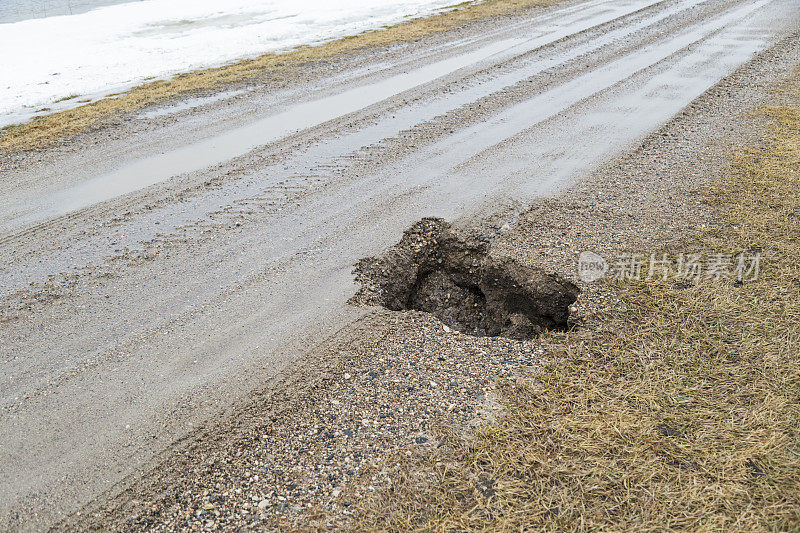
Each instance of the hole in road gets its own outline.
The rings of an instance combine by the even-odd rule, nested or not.
[[[566,329],[569,313],[569,306],[576,300],[579,290],[574,284],[558,276],[507,258],[495,258],[488,254],[488,245],[468,243],[458,237],[446,221],[436,218],[424,218],[406,230],[401,240],[381,256],[361,259],[353,272],[361,286],[352,301],[359,304],[380,305],[393,311],[416,310],[432,314],[448,326],[468,334],[479,336],[499,336],[522,340],[532,338],[545,329]]]

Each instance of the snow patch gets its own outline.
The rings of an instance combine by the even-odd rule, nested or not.
[[[41,106],[57,110],[76,105],[87,96],[127,89],[151,78],[162,78],[197,69],[219,65],[268,52],[288,50],[301,45],[311,45],[396,23],[408,17],[426,15],[453,4],[452,0],[232,0],[221,3],[215,0],[144,0],[99,8],[81,14],[34,19],[0,25],[0,50],[4,50],[0,79],[0,125],[8,124],[33,115]],[[75,96],[69,100],[53,105],[58,99]]]

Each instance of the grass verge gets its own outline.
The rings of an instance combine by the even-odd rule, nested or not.
[[[450,435],[439,453],[417,458],[399,468],[392,488],[358,505],[356,529],[420,530],[666,530],[799,530],[800,518],[800,242],[800,108],[788,106],[763,109],[772,124],[768,143],[737,154],[728,177],[706,191],[706,198],[728,224],[700,235],[693,247],[727,253],[761,251],[761,272],[758,280],[742,284],[729,280],[704,279],[690,284],[656,280],[620,284],[616,289],[622,305],[604,312],[603,329],[551,335],[546,339],[556,353],[531,381],[502,383],[505,416],[469,441]]]
[[[451,29],[477,20],[506,15],[534,7],[553,4],[559,0],[480,0],[456,5],[451,9],[428,17],[414,19],[382,29],[336,40],[322,45],[302,47],[286,53],[270,53],[224,66],[179,75],[168,81],[155,81],[138,86],[118,97],[104,99],[68,110],[36,118],[29,122],[0,129],[0,149],[6,151],[44,148],[68,136],[88,130],[105,118],[117,113],[134,111],[148,105],[174,97],[220,88],[234,83],[254,81],[266,75],[288,76],[293,68],[314,62],[327,61],[371,47],[414,41],[431,34]]]

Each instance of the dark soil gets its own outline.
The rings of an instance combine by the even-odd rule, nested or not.
[[[457,237],[450,225],[442,219],[424,218],[405,231],[401,241],[380,257],[361,259],[354,272],[361,288],[353,299],[355,303],[383,306],[393,311],[416,310],[432,314],[448,326],[468,334],[479,336],[499,336],[521,340],[533,338],[544,329],[566,329],[570,305],[576,300],[579,290],[574,284],[554,274],[549,274],[540,269],[521,264],[510,258],[499,259],[492,257],[487,244],[471,244]]]

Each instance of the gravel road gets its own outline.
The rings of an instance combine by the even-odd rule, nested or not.
[[[702,95],[744,65],[767,61],[796,44],[800,1],[594,0],[482,22],[422,40],[310,66],[290,77],[156,106],[42,152],[1,154],[3,192],[0,198],[0,472],[0,528],[45,529],[97,498],[105,501],[187,442],[202,442],[215,422],[237,414],[235,428],[249,423],[241,405],[286,403],[326,380],[370,380],[381,374],[402,381],[404,367],[416,367],[401,339],[436,322],[425,315],[406,320],[346,303],[355,291],[351,270],[358,259],[379,253],[399,239],[403,229],[424,216],[444,217],[465,233],[504,226],[535,227],[537,220],[518,216],[543,198],[562,198],[565,190],[588,206],[612,208],[635,199],[646,168],[630,168],[600,189],[574,189],[595,172],[628,153],[699,98],[712,98],[717,127],[734,127],[729,113],[743,112],[730,90]],[[460,336],[428,339],[431,366],[453,371],[453,399],[471,406],[464,379],[485,390],[506,362],[472,360],[456,373],[447,361],[453,353],[486,354],[499,347],[530,362],[537,356],[529,345],[496,340]],[[338,344],[370,346],[392,332],[382,364],[333,377]],[[242,493],[254,505],[250,515],[284,509],[291,492]],[[427,411],[407,408],[415,423],[399,433],[426,443]],[[696,116],[687,126],[693,146],[716,132]],[[689,193],[686,183],[671,192],[667,172],[659,183],[658,199]],[[405,395],[380,397],[375,405],[406,405]],[[273,424],[293,444],[291,418]],[[200,490],[200,513],[219,507]],[[671,172],[692,172],[692,160],[684,159]],[[157,514],[168,525],[185,512],[179,505],[174,515]],[[357,468],[341,466],[336,476],[353,477]],[[759,85],[762,78],[740,79],[738,85]],[[276,461],[277,449],[254,464]],[[429,378],[427,388],[444,386],[440,378]],[[396,434],[380,436],[390,449]],[[314,414],[295,408],[309,422]],[[663,201],[659,212],[675,206]]]

